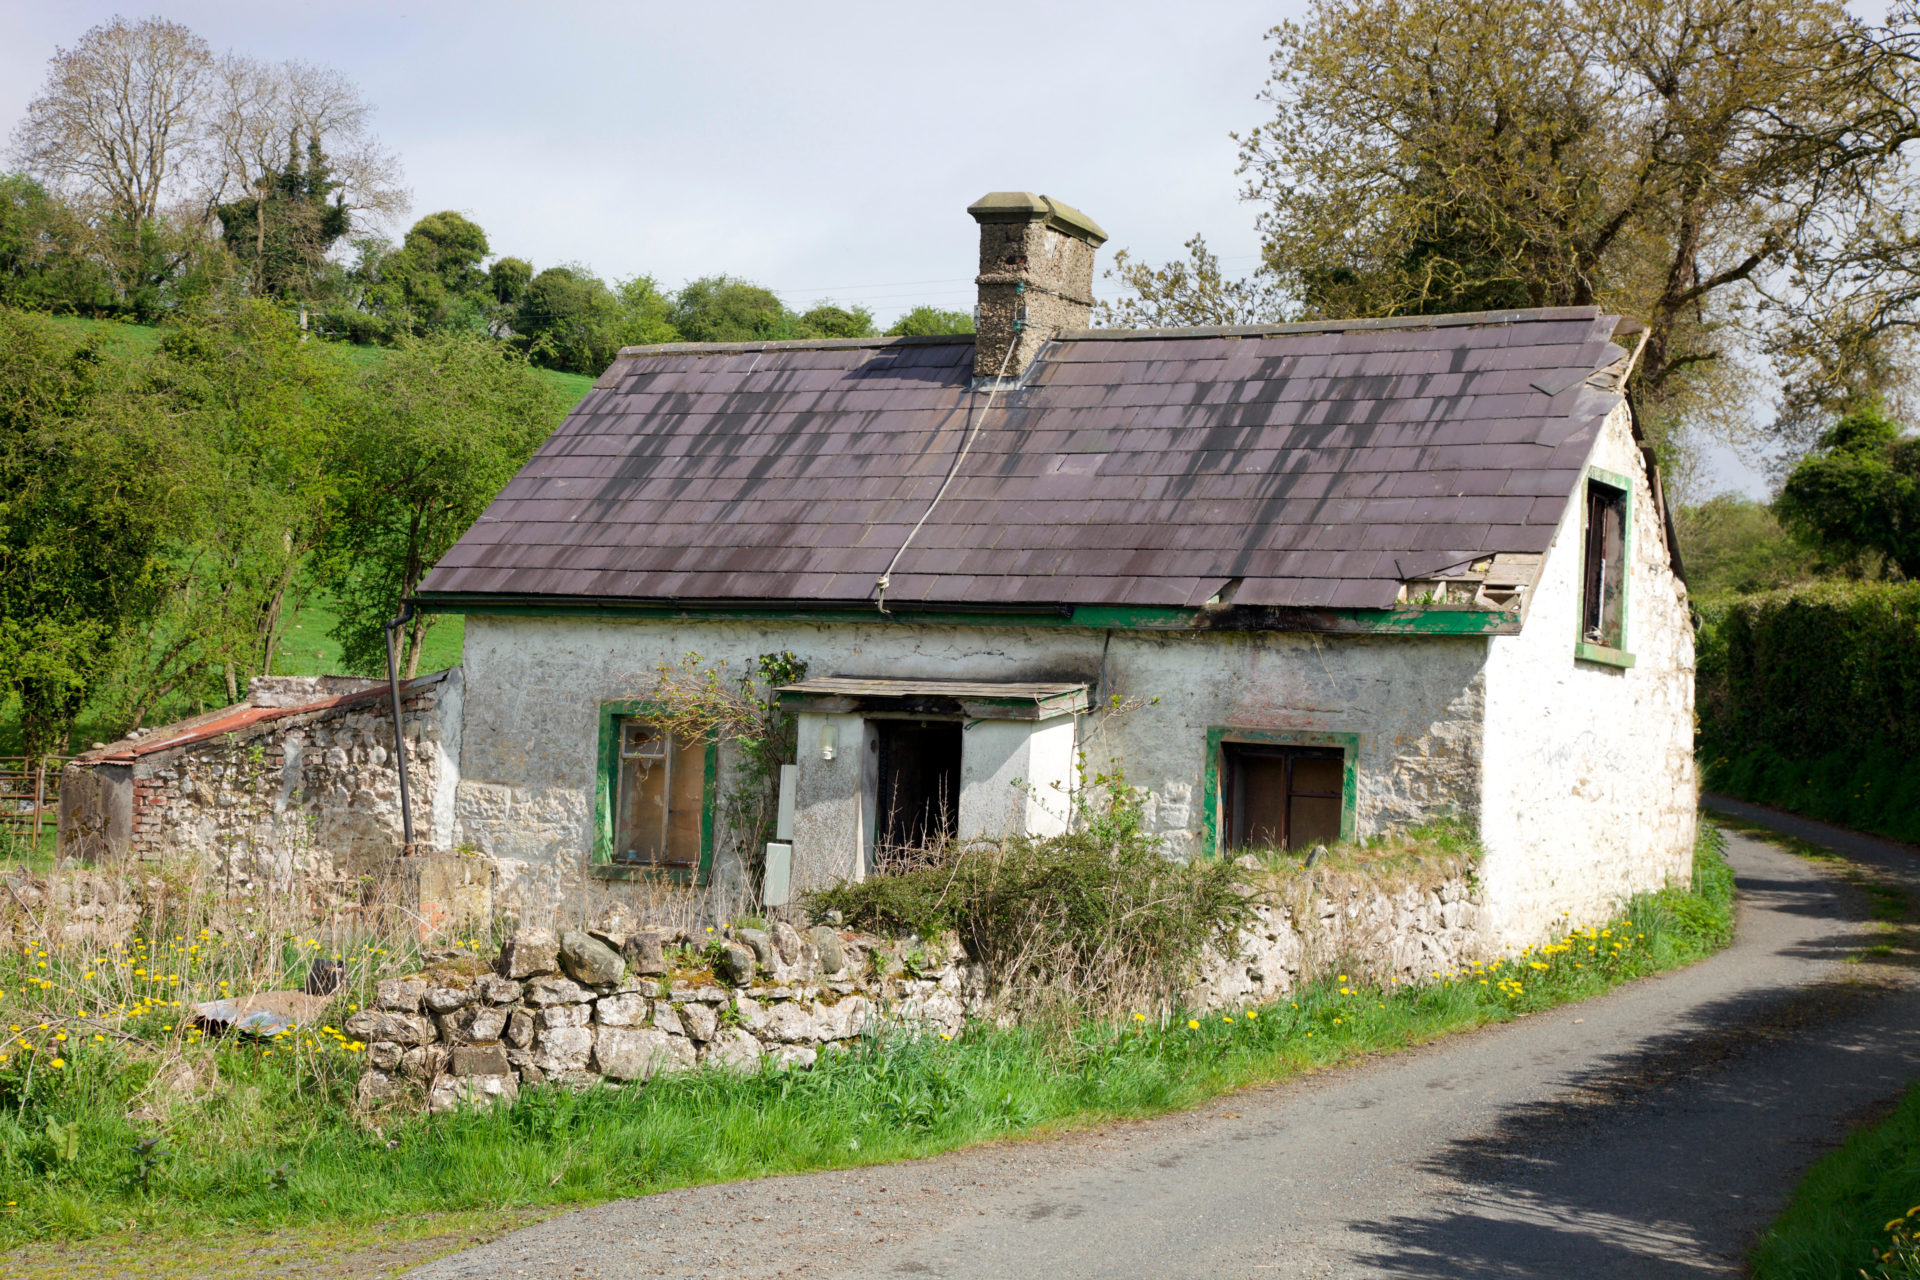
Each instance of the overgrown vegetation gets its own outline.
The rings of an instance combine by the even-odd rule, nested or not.
[[[1920,584],[1830,582],[1746,597],[1704,608],[1698,643],[1699,756],[1707,788],[1899,839],[1920,840],[1920,773],[1910,766],[1920,745],[1920,647],[1913,641],[1920,623]]]
[[[292,618],[315,587],[327,590],[348,664],[368,672],[385,669],[380,624],[560,418],[568,402],[551,380],[511,353],[479,339],[447,337],[415,342],[372,364],[303,337],[290,316],[262,302],[192,307],[170,320],[156,344],[110,356],[105,344],[45,318],[0,307],[0,710],[19,708],[10,733],[22,754],[59,753],[88,708],[110,733],[238,699],[252,675],[270,673]],[[416,664],[426,634],[424,620],[406,634],[406,661]]]
[[[1179,1109],[1217,1094],[1596,994],[1619,982],[1697,959],[1724,943],[1731,925],[1731,880],[1710,827],[1695,853],[1695,887],[1636,898],[1620,919],[1480,968],[1392,990],[1329,979],[1280,1002],[1240,1013],[1083,1021],[1069,1035],[975,1026],[952,1041],[881,1034],[805,1073],[690,1073],[623,1090],[529,1090],[513,1108],[477,1114],[391,1116],[371,1127],[349,1110],[337,1067],[354,1055],[311,1034],[280,1046],[191,1036],[180,1008],[205,997],[227,942],[148,928],[137,943],[106,956],[126,983],[102,992],[82,976],[94,958],[41,938],[0,955],[1,1012],[35,1045],[0,1064],[0,1202],[0,1244],[128,1230],[178,1236],[246,1223],[259,1230],[311,1221],[372,1220],[429,1211],[590,1202],[693,1183],[895,1160],[1004,1136]],[[56,1019],[74,1019],[81,1008],[109,1034],[103,1043],[81,1033],[48,1045]],[[276,945],[288,977],[328,944],[283,936]]]
[[[815,914],[837,909],[851,924],[878,932],[913,932],[929,938],[952,931],[973,960],[983,965],[991,990],[1030,1012],[1045,1008],[1112,1017],[1127,1008],[1160,1010],[1189,986],[1208,941],[1227,935],[1251,912],[1243,871],[1228,860],[1170,861],[1137,825],[1108,823],[1045,838],[1023,836],[995,842],[949,843],[926,853],[918,865],[820,891],[808,901]]]
[[[750,896],[757,902],[764,875],[765,846],[773,837],[777,813],[780,766],[795,756],[798,717],[781,707],[774,689],[804,679],[808,664],[789,651],[761,654],[730,679],[724,673],[725,661],[710,666],[699,653],[690,652],[674,663],[662,663],[637,692],[652,725],[684,741],[710,739],[730,745],[730,784],[718,799],[716,819],[727,846],[736,851],[749,870]]]

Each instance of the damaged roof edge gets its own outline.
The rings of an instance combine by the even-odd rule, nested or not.
[[[973,606],[932,603],[891,605],[884,615],[869,603],[854,601],[655,600],[461,593],[420,593],[411,600],[427,612],[511,616],[636,618],[640,619],[934,625],[1020,626],[1173,632],[1276,631],[1339,634],[1391,634],[1475,636],[1517,633],[1522,619],[1516,613],[1454,608],[1364,609],[1249,605],[1200,607],[1084,605]]]

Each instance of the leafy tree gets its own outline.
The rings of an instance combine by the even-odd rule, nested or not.
[[[674,341],[679,336],[670,319],[671,304],[649,277],[639,276],[611,287],[583,267],[553,267],[536,275],[528,285],[513,315],[512,327],[521,346],[537,364],[569,371],[596,375],[611,363],[622,346]]]
[[[696,279],[682,288],[675,299],[671,317],[672,324],[685,340],[696,342],[736,342],[799,337],[798,321],[771,290],[729,276],[713,276]]]
[[[1806,549],[1787,533],[1768,504],[1732,494],[1722,494],[1696,505],[1674,508],[1673,516],[1690,592],[1696,599],[1777,589],[1805,581],[1814,576],[1813,559]]]
[[[495,301],[502,306],[513,306],[518,304],[524,295],[533,275],[533,267],[526,260],[515,257],[502,257],[492,264],[488,272],[488,282]]]
[[[253,196],[216,206],[224,243],[237,258],[253,262],[253,290],[264,297],[312,297],[329,251],[351,228],[351,216],[317,138],[308,139],[304,156],[291,138],[284,166],[258,175]]]
[[[816,338],[861,338],[873,336],[875,332],[873,317],[866,308],[857,307],[850,310],[827,303],[823,303],[800,315],[797,326],[802,336]]]
[[[1920,440],[1904,434],[1900,426],[1885,416],[1877,405],[1867,404],[1845,415],[1821,437],[1817,450],[1794,467],[1783,487],[1775,507],[1783,524],[1831,566],[1858,574],[1878,563],[1885,574],[1911,580],[1920,576]]]
[[[350,669],[376,674],[385,668],[384,624],[397,613],[400,601],[472,523],[564,415],[567,398],[522,357],[486,339],[456,333],[405,342],[366,375],[334,456],[339,486],[319,575],[341,611],[335,631]],[[404,638],[405,671],[414,674],[431,616],[417,617]]]
[[[1266,121],[1239,138],[1246,197],[1263,207],[1264,273],[1247,287],[1273,299],[1271,318],[1429,313],[1504,306],[1600,303],[1647,320],[1650,330],[1636,377],[1651,422],[1712,410],[1702,373],[1724,357],[1735,321],[1790,279],[1816,291],[1839,280],[1821,268],[1845,258],[1864,228],[1897,229],[1903,146],[1914,138],[1915,24],[1904,6],[1887,28],[1869,29],[1833,0],[1498,0],[1471,6],[1439,0],[1314,0],[1303,19],[1274,27]],[[1206,263],[1197,255],[1189,269],[1133,274],[1147,305],[1195,323],[1220,315],[1219,289],[1194,286]]]
[[[159,606],[158,562],[181,492],[178,469],[179,431],[148,399],[118,394],[91,343],[75,343],[43,319],[0,307],[0,695],[16,694],[21,698],[23,747],[30,754],[63,751],[75,719],[116,638],[140,628]]]
[[[117,302],[112,276],[90,253],[93,231],[73,209],[29,176],[0,174],[0,305],[95,315],[114,310]]]
[[[421,217],[407,233],[399,250],[382,255],[371,243],[362,249],[360,269],[366,282],[366,307],[386,319],[391,333],[420,335],[451,331],[481,332],[489,327],[494,297],[492,284],[482,264],[490,249],[483,229],[456,211],[444,211]]]
[[[902,315],[887,331],[887,336],[918,336],[973,333],[975,329],[971,312],[943,310],[925,305],[916,307]]]
[[[156,354],[128,373],[130,396],[169,423],[176,469],[169,517],[152,559],[154,606],[141,627],[124,630],[107,654],[91,696],[106,718],[129,727],[143,723],[170,701],[185,697],[199,704],[236,701],[252,675],[271,673],[274,652],[308,585],[306,572],[324,526],[333,479],[332,445],[350,378],[350,366],[327,344],[305,342],[293,318],[263,300],[231,300],[221,305],[191,307],[172,318]]]

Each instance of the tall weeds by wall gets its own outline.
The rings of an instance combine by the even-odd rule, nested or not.
[[[1897,838],[1920,841],[1920,769],[1910,763],[1920,756],[1920,584],[1828,583],[1719,601],[1704,609],[1698,644],[1698,751],[1707,788]]]

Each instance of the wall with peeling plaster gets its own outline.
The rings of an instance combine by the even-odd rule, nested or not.
[[[803,623],[596,621],[472,615],[466,633],[467,696],[459,786],[455,797],[456,837],[492,856],[501,867],[496,899],[533,915],[546,903],[621,893],[589,884],[599,707],[602,701],[643,698],[657,666],[693,651],[735,673],[760,653],[789,650],[808,662],[810,674],[994,680],[1074,680],[1096,685],[1096,705],[1114,696],[1151,702],[1116,719],[1082,718],[1079,737],[1097,771],[1118,763],[1130,785],[1146,788],[1147,820],[1174,857],[1199,853],[1205,824],[1202,793],[1208,728],[1333,731],[1359,734],[1357,832],[1362,835],[1443,810],[1478,813],[1485,639],[1472,637],[1338,637],[1267,633],[1182,633]],[[858,869],[857,849],[827,846],[819,832],[856,833],[863,823],[850,770],[867,764],[855,717],[841,732],[843,781],[803,759],[795,882],[806,883],[803,850],[832,865]],[[739,876],[737,851],[717,850],[716,877]],[[976,789],[966,812],[990,813],[993,798]],[[732,785],[734,762],[721,751],[721,793]],[[1004,813],[1020,809],[1008,778]]]
[[[1696,818],[1697,784],[1692,746],[1694,653],[1686,590],[1671,571],[1663,521],[1623,406],[1606,420],[1591,463],[1632,479],[1626,643],[1636,663],[1628,670],[1574,659],[1579,617],[1583,503],[1571,501],[1548,554],[1524,627],[1516,636],[1494,638],[1486,678],[1483,900],[1493,929],[1506,942],[1530,942],[1562,924],[1602,921],[1631,893],[1689,881]]]

